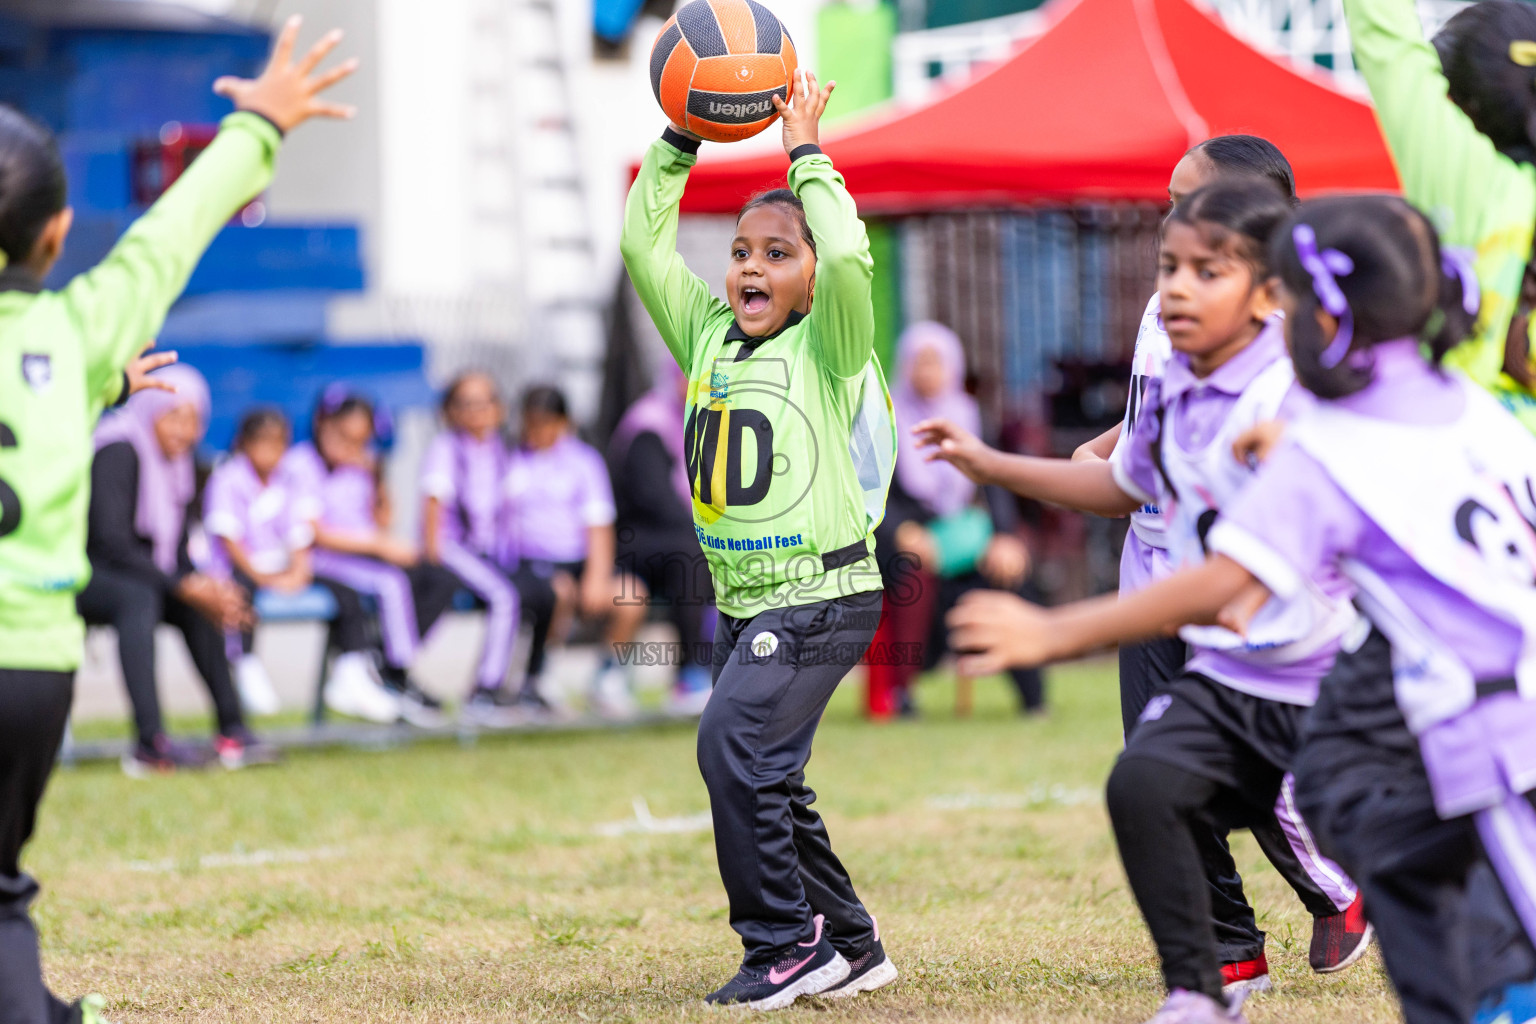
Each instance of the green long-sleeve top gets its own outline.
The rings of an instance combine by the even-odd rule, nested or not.
[[[1451,100],[1438,55],[1425,38],[1412,0],[1343,0],[1357,65],[1370,89],[1381,128],[1397,167],[1406,198],[1431,216],[1445,244],[1473,250],[1483,304],[1473,335],[1446,358],[1491,392],[1529,428],[1536,432],[1536,398],[1503,372],[1506,337],[1517,303],[1536,228],[1536,169],[1503,156]]]
[[[679,206],[696,147],[671,132],[650,146],[627,200],[621,247],[631,281],[689,383],[685,447],[692,490],[695,531],[711,571],[721,612],[744,619],[770,607],[795,606],[882,588],[869,539],[881,516],[896,452],[889,396],[873,347],[872,264],[866,232],[840,175],[816,146],[796,150],[788,182],[803,204],[816,249],[814,300],[807,316],[792,315],[779,331],[765,338],[748,338],[730,311],[686,265],[676,250]]]
[[[105,404],[117,396],[124,367],[156,333],[210,242],[235,213],[268,184],[282,136],[271,123],[252,113],[236,113],[225,119],[217,137],[165,194],[126,232],[102,262],[56,292],[22,286],[0,292],[0,668],[73,671],[82,657],[84,629],[73,600],[90,576],[85,547],[93,430]]]

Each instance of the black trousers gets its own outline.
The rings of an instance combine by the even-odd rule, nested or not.
[[[37,935],[28,908],[40,889],[36,882],[19,868],[20,853],[32,834],[37,810],[63,738],[73,695],[73,673],[0,669],[0,1024],[65,1024],[71,1009],[47,991],[42,975]]]
[[[649,593],[649,602],[664,608],[669,619],[677,630],[684,654],[682,665],[701,667],[710,663],[703,627],[707,610],[713,603],[713,586],[707,564],[692,531],[666,531],[626,527],[619,531],[616,563],[619,570],[633,575],[643,581]]]
[[[1266,934],[1258,928],[1254,912],[1246,897],[1242,879],[1230,852],[1227,829],[1197,820],[1191,822],[1191,830],[1207,885],[1219,958],[1223,964],[1257,959],[1264,951]],[[1180,674],[1188,657],[1188,646],[1177,636],[1121,646],[1119,650],[1119,672],[1123,733],[1128,740],[1150,698]]]
[[[1442,820],[1436,812],[1423,759],[1396,706],[1392,687],[1391,648],[1384,636],[1375,631],[1356,652],[1343,653],[1322,688],[1295,764],[1297,798],[1324,852],[1352,874],[1364,895],[1366,909],[1408,1024],[1466,1024],[1481,998],[1536,973],[1536,956],[1486,858],[1471,816]]]
[[[883,594],[877,591],[806,605],[765,611],[747,620],[720,614],[714,647],[714,690],[700,721],[697,758],[710,798],[718,863],[729,901],[731,926],[741,935],[747,964],[765,964],[786,948],[813,935],[813,915],[825,915],[828,938],[841,953],[856,955],[873,941],[874,925],[832,847],[804,775],[818,723],[836,686],[865,653],[878,626]]]
[[[948,648],[948,633],[945,616],[965,594],[978,589],[998,589],[981,572],[972,572],[957,577],[936,579],[937,590],[925,653],[925,670],[936,666]],[[1041,711],[1046,707],[1043,674],[1038,667],[1012,667],[1007,672],[1019,697],[1021,706],[1025,711]],[[1035,604],[1043,603],[1043,597],[1031,580],[1026,580],[1015,592]]]
[[[531,631],[525,677],[532,679],[540,675],[546,662],[547,643],[556,605],[556,596],[550,577],[541,575],[526,561],[507,574],[518,593],[523,618],[529,622]]]
[[[1158,948],[1166,985],[1221,997],[1221,962],[1211,883],[1207,880],[1202,836],[1246,826],[1313,916],[1333,915],[1338,908],[1303,869],[1274,815],[1285,773],[1297,747],[1304,708],[1248,696],[1193,674],[1171,682],[1135,729],[1107,784],[1108,807],[1126,875]]]
[[[77,609],[88,624],[113,626],[117,634],[121,665],[133,713],[138,742],[149,745],[165,730],[156,686],[154,628],[162,622],[175,626],[183,636],[192,660],[212,696],[219,734],[229,735],[245,726],[239,698],[232,682],[224,634],[192,606],[137,578],[102,567],[93,567],[91,582],[77,597]]]

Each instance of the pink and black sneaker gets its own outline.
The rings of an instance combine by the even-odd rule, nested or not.
[[[815,932],[808,942],[798,944],[772,962],[761,966],[744,964],[733,979],[724,986],[706,997],[705,1002],[713,1006],[733,1005],[760,1010],[774,1010],[786,1007],[802,996],[818,994],[843,981],[851,973],[849,964],[824,935],[824,917],[818,914],[814,919]]]
[[[822,997],[833,999],[848,998],[864,992],[872,992],[896,982],[899,973],[886,954],[880,938],[878,921],[872,918],[874,929],[872,944],[856,957],[847,958],[850,966],[850,974],[842,982],[820,993]]]

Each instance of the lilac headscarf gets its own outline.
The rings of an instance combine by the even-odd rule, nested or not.
[[[918,448],[911,429],[924,419],[942,417],[975,434],[980,430],[979,409],[974,399],[964,390],[965,356],[961,340],[951,329],[933,321],[913,323],[899,337],[897,347],[898,381],[891,395],[900,437],[895,472],[902,489],[936,516],[949,515],[971,503],[976,486],[956,468],[945,461],[926,461],[925,453]],[[932,399],[919,396],[911,382],[912,366],[918,354],[927,349],[937,353],[946,370],[944,387]]]
[[[155,372],[155,377],[174,386],[175,394],[151,388],[132,395],[125,407],[102,420],[93,437],[96,450],[124,440],[132,445],[139,459],[135,527],[139,535],[151,541],[155,564],[169,575],[176,571],[178,550],[187,508],[195,494],[195,464],[191,452],[173,460],[166,458],[155,434],[155,424],[162,416],[181,405],[193,405],[202,425],[206,427],[211,402],[206,381],[198,371],[186,364],[174,364]]]
[[[653,388],[634,402],[626,411],[617,425],[610,440],[609,450],[614,464],[621,464],[638,435],[649,432],[656,434],[673,460],[671,482],[684,506],[691,508],[692,498],[684,448],[684,438],[686,411],[678,396],[683,377],[682,371],[669,361]]]

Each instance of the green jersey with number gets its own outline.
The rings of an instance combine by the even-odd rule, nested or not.
[[[0,293],[0,668],[69,671],[78,667],[83,647],[84,627],[75,610],[74,597],[90,577],[85,551],[93,429],[105,405],[118,395],[123,370],[139,349],[154,337],[206,247],[232,216],[268,184],[281,137],[275,127],[255,114],[237,113],[226,119],[217,138],[144,216],[134,223],[102,262],[55,293],[24,286],[15,270],[4,276],[14,286]]]
[[[897,445],[889,394],[873,348],[872,261],[863,224],[840,176],[826,156],[815,150],[792,162],[788,182],[804,206],[817,251],[814,299],[809,315],[795,316],[768,338],[748,338],[727,306],[687,269],[676,250],[678,207],[694,157],[662,139],[651,145],[628,199],[622,241],[624,260],[639,295],[690,384],[685,439],[696,532],[713,577],[718,605],[723,613],[744,619],[770,608],[800,605],[883,588],[873,554],[872,531],[882,517]]]

